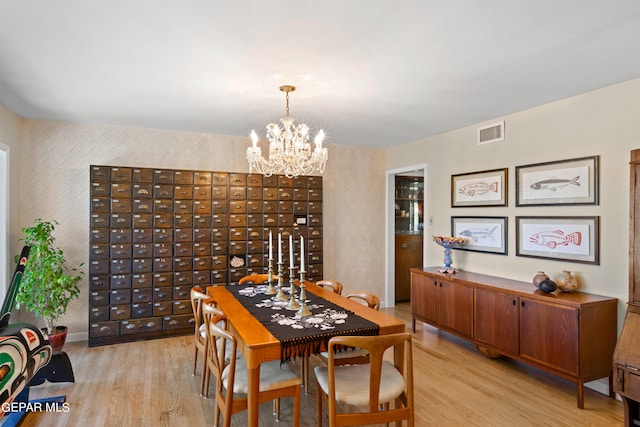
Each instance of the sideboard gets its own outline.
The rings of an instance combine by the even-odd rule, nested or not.
[[[491,357],[503,355],[518,360],[577,383],[577,404],[579,408],[584,408],[584,382],[609,377],[609,395],[613,397],[612,380],[612,360],[617,334],[617,299],[585,293],[544,293],[530,283],[463,271],[452,274],[439,273],[437,266],[421,269],[411,269],[411,298],[412,326],[415,333],[416,319],[472,342],[483,353]]]

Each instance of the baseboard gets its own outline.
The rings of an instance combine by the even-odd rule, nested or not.
[[[76,332],[74,333],[68,333],[66,342],[70,342],[83,341],[88,341],[88,332]]]

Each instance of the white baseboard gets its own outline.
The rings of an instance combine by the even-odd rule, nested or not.
[[[86,341],[88,340],[88,332],[76,332],[74,333],[68,333],[66,342]]]

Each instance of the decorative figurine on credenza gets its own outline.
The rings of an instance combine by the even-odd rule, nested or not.
[[[452,257],[451,250],[452,248],[461,246],[466,243],[466,239],[462,237],[436,236],[432,236],[434,241],[437,244],[444,248],[444,267],[438,270],[440,271],[438,272],[452,274],[456,271],[452,266]]]

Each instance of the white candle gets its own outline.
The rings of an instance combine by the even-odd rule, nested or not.
[[[271,261],[273,260],[272,240],[272,232],[270,229],[269,234],[269,256],[268,260]]]
[[[282,260],[282,246],[281,233],[278,233],[278,262],[280,263],[284,262]]]
[[[289,237],[289,241],[290,257],[290,267],[294,267],[294,249],[292,236],[290,233]]]
[[[301,259],[300,264],[300,271],[305,271],[304,249],[304,240],[303,236],[300,236],[300,247],[301,245],[300,254]]]

